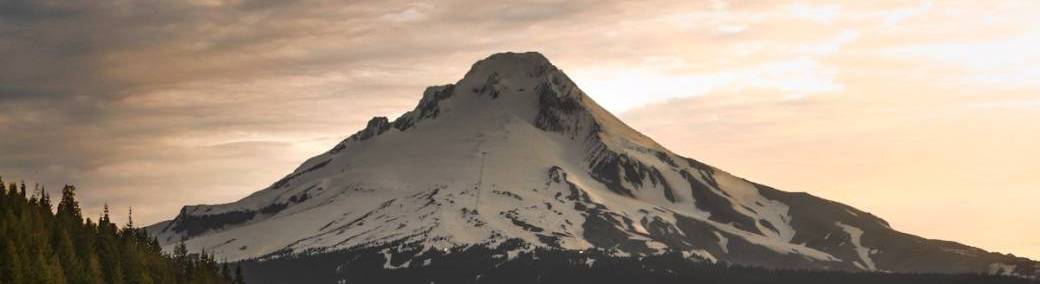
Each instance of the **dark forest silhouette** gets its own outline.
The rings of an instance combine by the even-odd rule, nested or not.
[[[237,279],[227,264],[218,263],[213,256],[203,253],[190,255],[182,244],[171,255],[162,253],[159,243],[147,234],[144,229],[135,227],[131,217],[125,226],[120,227],[110,221],[107,206],[96,223],[89,218],[84,219],[76,198],[75,186],[66,185],[63,189],[55,212],[52,208],[52,201],[45,189],[37,187],[29,194],[24,183],[19,184],[13,183],[6,187],[0,178],[0,260],[0,283],[9,284],[66,283],[83,284],[106,283],[112,284],[123,283],[201,283],[242,283],[241,270],[237,270]]]
[[[926,274],[832,271],[782,270],[702,262],[676,251],[653,256],[635,257],[617,256],[608,252],[597,250],[580,251],[538,248],[517,254],[510,259],[507,252],[524,246],[517,240],[493,248],[478,246],[448,250],[427,250],[414,243],[394,242],[381,247],[356,249],[316,255],[290,256],[262,261],[253,260],[240,263],[248,276],[260,283],[493,283],[499,284],[514,283],[587,283],[608,284],[612,283],[697,284],[977,284],[1035,284],[1039,282],[1022,278],[979,274]]]

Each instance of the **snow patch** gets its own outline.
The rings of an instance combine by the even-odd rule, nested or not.
[[[861,238],[864,233],[862,229],[850,225],[844,224],[840,222],[836,222],[835,225],[843,229],[850,237],[851,242],[860,258],[862,262],[862,266],[859,262],[853,263],[858,267],[865,270],[873,271],[877,270],[876,266],[871,258],[870,253],[871,249],[863,246],[861,242]]]
[[[728,248],[728,238],[727,238],[718,232],[717,231],[712,233],[719,239],[718,244],[721,249],[724,253],[729,253]]]
[[[993,263],[989,265],[989,274],[998,275],[1010,276],[1014,275],[1014,273],[1016,266],[1008,264],[1000,263]]]

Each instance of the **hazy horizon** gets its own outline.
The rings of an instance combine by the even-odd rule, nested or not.
[[[231,202],[272,184],[312,155],[317,155],[364,126],[371,116],[395,117],[415,106],[425,86],[455,83],[474,62],[498,51],[540,51],[569,75],[588,95],[633,127],[672,150],[741,176],[782,190],[803,191],[862,209],[889,221],[896,229],[925,237],[957,241],[986,249],[1040,259],[1040,217],[1034,203],[1040,199],[1036,142],[1040,140],[1040,25],[1033,15],[1040,3],[1027,1],[998,1],[980,4],[967,1],[858,1],[842,3],[748,3],[740,1],[651,1],[639,4],[580,1],[534,1],[510,4],[472,5],[466,1],[432,2],[384,1],[376,3],[245,1],[125,2],[101,4],[19,1],[0,4],[0,54],[5,54],[0,72],[0,133],[0,175],[7,181],[39,182],[55,194],[64,183],[79,186],[86,216],[94,218],[107,201],[123,223],[126,207],[134,206],[135,224],[149,224],[174,217],[183,205]]]

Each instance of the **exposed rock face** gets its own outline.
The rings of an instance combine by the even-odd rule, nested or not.
[[[211,251],[231,260],[297,257],[402,244],[415,256],[425,251],[477,246],[505,248],[504,255],[537,247],[579,251],[595,249],[618,255],[650,255],[676,251],[691,259],[771,267],[871,271],[971,272],[1038,276],[1036,261],[993,253],[951,242],[928,240],[893,230],[883,219],[845,205],[803,193],[785,192],[742,179],[698,161],[675,154],[621,122],[586,95],[564,73],[538,53],[502,53],[480,61],[458,83],[427,88],[415,109],[392,121],[380,116],[371,120],[366,127],[323,154],[309,159],[293,172],[269,187],[231,204],[187,206],[176,219],[149,227],[168,248],[183,238],[190,249]],[[392,266],[408,265],[407,257],[386,250],[387,257],[397,257]]]

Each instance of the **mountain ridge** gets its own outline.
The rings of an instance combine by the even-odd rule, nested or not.
[[[167,248],[183,239],[190,249],[213,251],[232,260],[269,259],[399,244],[385,249],[388,257],[408,246],[424,251],[473,246],[497,247],[516,240],[527,246],[510,247],[507,255],[537,246],[568,250],[604,249],[620,255],[650,255],[679,250],[689,257],[707,261],[771,267],[862,271],[977,272],[1034,277],[1040,274],[1040,265],[1027,259],[1010,257],[959,244],[929,240],[893,230],[883,219],[852,207],[803,193],[785,192],[741,178],[701,162],[675,154],[603,109],[543,55],[531,53],[498,53],[476,63],[457,83],[426,88],[416,108],[393,120],[378,116],[328,151],[305,161],[295,171],[263,190],[230,204],[186,206],[175,219],[148,227]]]

